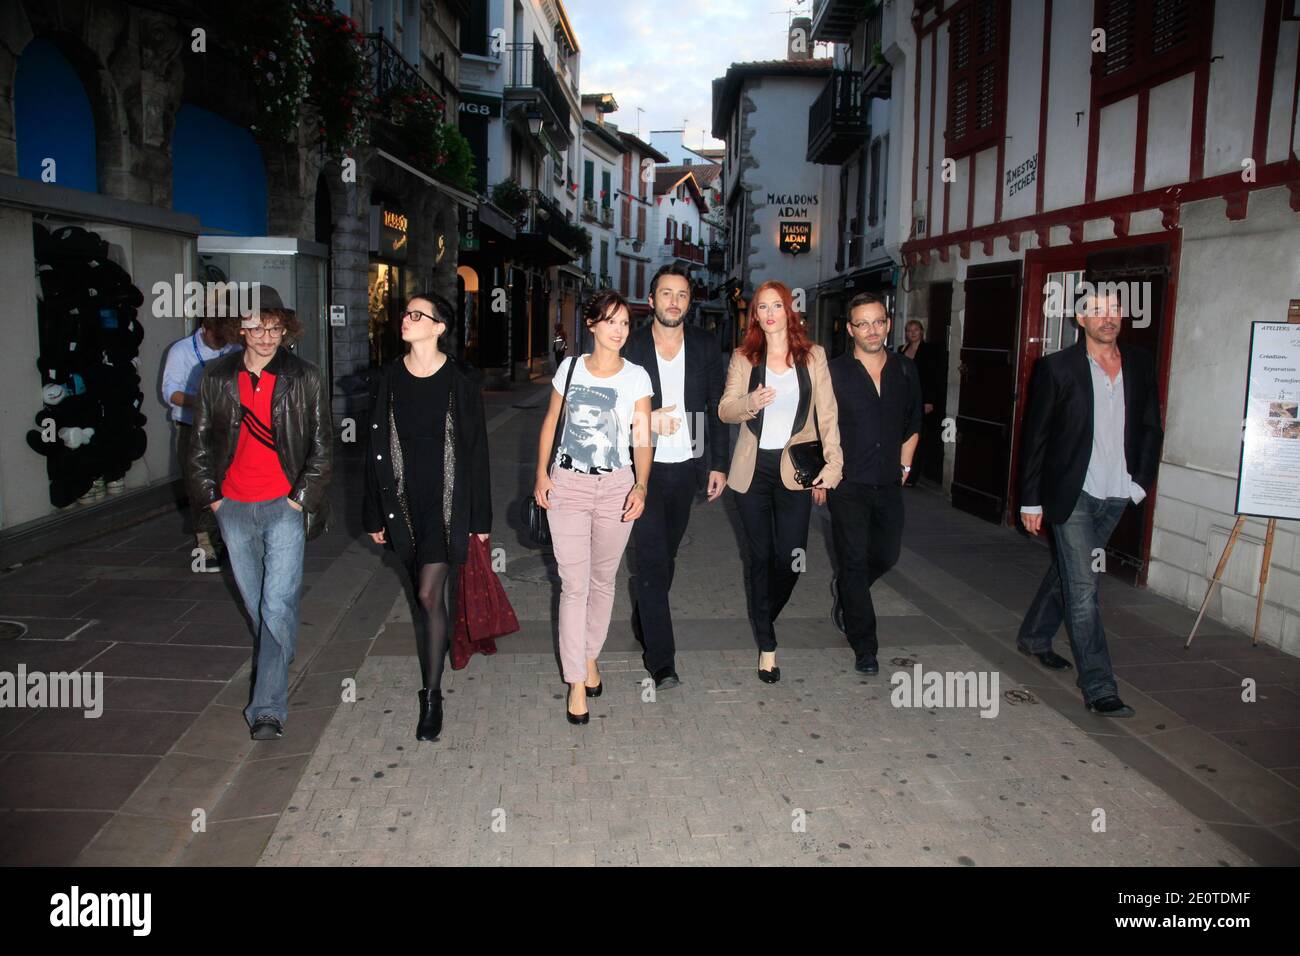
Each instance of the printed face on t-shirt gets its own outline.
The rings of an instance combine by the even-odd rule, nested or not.
[[[569,389],[569,415],[562,443],[577,467],[584,468],[611,468],[617,466],[614,443],[618,433],[618,423],[615,410],[618,394],[617,389],[575,383]]]

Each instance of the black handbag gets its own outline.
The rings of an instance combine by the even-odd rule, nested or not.
[[[795,472],[795,479],[805,488],[810,488],[826,464],[822,445],[818,418],[814,396],[813,407],[814,422],[817,436],[816,441],[798,443],[789,445],[787,449]]]
[[[528,493],[521,502],[521,510],[525,531],[531,541],[538,547],[549,547],[552,542],[546,510],[538,504],[534,494]],[[561,413],[557,421],[551,452],[553,456],[558,448],[567,411],[567,396],[577,362],[582,360],[582,355],[575,355],[566,376]]]

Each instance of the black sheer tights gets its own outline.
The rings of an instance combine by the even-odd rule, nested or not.
[[[439,689],[449,645],[449,619],[446,596],[446,586],[450,565],[446,563],[420,564],[416,583],[417,597],[420,608],[420,619],[415,628],[416,642],[423,684],[424,688]]]

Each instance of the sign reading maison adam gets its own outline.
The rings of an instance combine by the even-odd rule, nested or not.
[[[811,219],[811,208],[817,206],[819,201],[818,194],[782,194],[768,192],[767,197],[767,205],[778,207],[777,214],[781,219]]]

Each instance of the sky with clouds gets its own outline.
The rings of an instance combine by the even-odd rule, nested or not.
[[[782,9],[811,17],[812,0],[604,0],[563,0],[581,48],[580,85],[582,93],[612,93],[621,109],[607,117],[622,129],[637,132],[639,106],[641,135],[647,139],[651,130],[682,128],[685,120],[688,147],[723,145],[711,138],[712,80],[724,75],[731,62],[784,58],[789,18]]]

